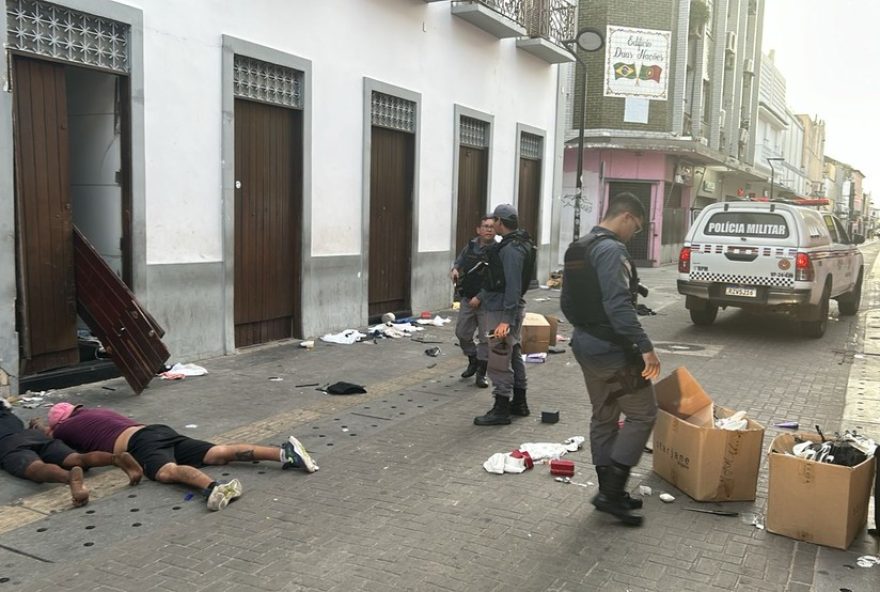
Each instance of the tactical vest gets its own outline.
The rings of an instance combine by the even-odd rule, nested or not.
[[[584,330],[598,338],[628,347],[633,345],[625,338],[614,333],[611,323],[604,309],[602,302],[603,298],[599,279],[591,258],[592,249],[599,241],[607,239],[617,240],[615,236],[608,234],[591,232],[579,240],[571,244],[565,253],[562,291],[560,301],[562,312],[571,324]],[[629,280],[629,290],[632,296],[633,307],[636,305],[639,281],[633,260],[628,259],[630,269]]]
[[[474,244],[469,242],[467,250],[464,255],[459,270],[459,279],[458,288],[461,295],[468,298],[471,298],[477,295],[481,288],[483,283],[482,275],[483,270],[477,266],[483,259],[483,253],[478,254],[474,250]]]
[[[521,297],[528,290],[535,268],[537,250],[526,231],[520,228],[509,233],[499,242],[487,249],[486,256],[488,267],[483,276],[483,288],[490,292],[504,292],[506,286],[503,265],[499,252],[508,245],[521,250],[524,254],[524,260],[521,281]]]

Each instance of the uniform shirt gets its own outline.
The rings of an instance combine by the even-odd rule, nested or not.
[[[113,452],[116,440],[123,431],[130,427],[144,425],[109,409],[81,408],[67,419],[57,424],[53,430],[53,436],[63,441],[74,449],[84,452],[98,451]]]
[[[591,261],[597,275],[602,294],[602,305],[615,333],[636,344],[642,353],[653,351],[653,345],[639,322],[629,287],[630,276],[634,272],[630,268],[628,252],[625,246],[614,233],[600,226],[595,226],[591,232],[598,234],[610,234],[615,240],[598,240],[593,246],[591,252]]]
[[[522,276],[527,254],[515,242],[510,242],[500,249],[499,254],[503,268],[505,287],[504,292],[495,292],[482,289],[478,295],[482,307],[488,311],[503,311],[502,321],[510,325],[515,325],[521,311],[526,306],[522,294]]]
[[[475,264],[481,260],[488,247],[494,245],[494,242],[484,246],[479,237],[474,237],[464,246],[452,266],[460,271],[459,282],[464,296],[471,298],[478,294],[483,280],[479,274],[461,276],[471,270]]]

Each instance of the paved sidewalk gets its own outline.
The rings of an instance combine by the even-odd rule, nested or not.
[[[631,486],[642,483],[677,496],[675,504],[662,504],[655,496],[645,499],[646,527],[626,530],[589,505],[596,488],[588,448],[571,454],[581,486],[556,483],[543,465],[521,475],[490,476],[480,464],[493,453],[508,451],[527,441],[559,442],[573,435],[587,436],[589,408],[580,372],[570,353],[551,356],[545,364],[528,365],[531,415],[505,427],[479,428],[471,420],[490,406],[490,394],[457,377],[465,361],[455,348],[452,326],[426,329],[419,337],[440,342],[441,357],[429,358],[423,351],[435,345],[397,339],[341,347],[319,343],[311,352],[286,343],[201,362],[211,374],[181,382],[156,381],[141,397],[134,397],[120,379],[52,394],[53,398],[117,408],[144,421],[166,423],[194,437],[279,443],[291,432],[302,439],[322,468],[314,475],[282,470],[272,462],[209,469],[215,476],[240,478],[246,494],[221,513],[208,513],[198,498],[186,502],[186,489],[147,482],[131,489],[117,470],[92,471],[93,502],[84,509],[70,509],[65,488],[32,485],[0,474],[0,585],[20,590],[321,590],[576,591],[591,590],[875,590],[880,570],[847,569],[858,555],[878,552],[876,541],[864,534],[845,554],[770,534],[738,519],[682,511],[695,503],[651,473],[651,456],[645,455]],[[742,409],[767,426],[788,418],[831,431],[857,425],[880,436],[880,361],[867,344],[880,335],[880,267],[865,284],[864,314],[834,321],[823,340],[805,340],[791,333],[794,325],[784,317],[756,317],[725,310],[711,328],[692,327],[675,288],[675,269],[668,267],[641,273],[653,292],[646,303],[659,313],[643,319],[661,354],[665,373],[684,364],[721,404]],[[368,385],[367,395],[331,396],[301,385],[341,380]],[[764,513],[768,470],[763,461],[756,503],[725,504],[725,509]],[[530,311],[557,312],[559,292],[535,291],[528,294]],[[553,426],[539,423],[540,409],[559,409],[562,420]],[[866,261],[873,265],[879,245],[866,246]],[[764,448],[778,431],[768,428]]]

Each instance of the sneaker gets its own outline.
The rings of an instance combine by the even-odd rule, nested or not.
[[[216,485],[210,495],[207,501],[207,508],[212,511],[218,511],[223,509],[232,501],[240,497],[243,490],[241,483],[237,479],[233,479],[227,482],[223,482]]]
[[[299,440],[292,436],[290,436],[287,442],[283,443],[282,448],[284,459],[284,463],[281,469],[296,468],[301,468],[310,473],[316,472],[319,468]]]

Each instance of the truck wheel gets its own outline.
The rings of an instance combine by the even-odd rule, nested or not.
[[[804,336],[815,338],[819,338],[823,337],[827,328],[829,310],[830,288],[827,284],[823,292],[819,306],[819,315],[817,320],[801,321],[801,331]]]
[[[700,326],[707,326],[712,324],[716,319],[718,311],[718,306],[709,304],[707,304],[704,308],[699,310],[691,309],[689,312],[693,324]]]
[[[860,306],[862,291],[862,274],[861,270],[858,279],[852,291],[838,297],[838,305],[839,311],[842,316],[851,316],[857,314]]]

